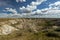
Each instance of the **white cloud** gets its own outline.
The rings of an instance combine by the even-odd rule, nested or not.
[[[23,6],[22,8],[20,7],[21,12],[24,13],[29,13],[33,11],[33,10],[37,8],[38,7],[34,6],[27,5],[27,7],[25,7]]]
[[[17,10],[15,9],[9,8],[5,8],[7,9],[3,11],[5,11],[13,13],[14,14],[8,14],[10,15],[6,14],[10,17],[11,16],[20,16],[21,17],[30,15],[39,14],[41,13],[41,10],[32,11],[38,8],[36,7],[42,3],[43,2],[47,0],[36,0],[36,2],[31,2],[29,6],[28,4],[27,7],[23,6],[24,7],[20,7],[20,12],[21,10],[22,14],[18,14]],[[18,3],[18,0],[17,1]],[[20,0],[20,1],[21,1],[22,0]]]
[[[45,1],[46,0],[38,0],[40,1],[36,0],[36,2],[34,2],[34,1],[29,4],[31,5],[27,5],[27,7],[22,6],[24,7],[20,7],[20,11],[22,12],[22,15],[31,15],[35,14],[35,10],[33,13],[33,10],[37,9],[37,6],[41,4],[41,3]]]
[[[29,6],[28,4],[27,7],[22,6],[24,7],[20,7],[20,11],[23,13],[27,13],[25,14],[30,13],[34,12],[32,11],[34,10],[38,8],[36,7],[42,3],[43,2],[47,0],[36,0],[36,2],[32,1]]]
[[[26,2],[26,0],[16,0],[16,2]]]
[[[56,2],[51,4],[48,6],[52,9],[60,9],[60,1],[58,1]]]
[[[56,15],[60,14],[60,1],[57,1],[57,2],[50,4],[49,3],[49,8],[45,8],[40,10],[36,10],[37,13],[44,14]]]
[[[47,16],[48,17],[57,16],[57,18],[59,14],[60,16],[60,1],[57,1],[57,2],[50,4],[49,3],[49,8],[45,8],[40,10],[37,10],[33,12],[33,16],[34,14],[38,14],[37,17],[39,14],[46,15],[45,18]]]
[[[58,15],[60,15],[60,1],[54,2],[56,3],[49,4],[49,8],[45,8],[40,10],[36,8],[38,7],[37,6],[41,4],[43,2],[47,0],[36,0],[36,2],[31,2],[29,6],[28,4],[27,7],[23,6],[19,8],[20,10],[21,12],[22,10],[22,14],[18,13],[16,9],[11,8],[7,8],[3,11],[11,12],[11,14],[0,14],[1,16],[0,17],[28,17],[28,16],[31,17],[38,17],[42,14],[43,15],[42,18],[43,16],[46,17],[52,17]],[[37,9],[36,11],[32,11],[36,9]],[[37,16],[34,15],[37,14]],[[46,16],[44,15],[48,15]],[[3,15],[4,16],[2,16],[2,15]],[[35,16],[32,16],[33,15]],[[38,16],[38,15],[39,15],[39,16]]]
[[[12,8],[6,8],[7,9],[7,11],[12,12],[13,14],[11,14],[9,16],[11,15],[15,17],[18,16],[18,17],[24,17],[24,16],[27,17],[27,16],[33,17],[32,15],[34,15],[37,14],[37,16],[42,14],[42,15],[48,15],[44,17],[52,17],[56,15],[60,15],[60,1],[57,1],[57,2],[53,3],[52,4],[49,4],[49,8],[45,8],[40,10],[39,9],[37,9],[37,5],[40,5],[41,3],[44,2],[45,0],[37,0],[36,2],[31,2],[30,5],[27,5],[27,7],[24,6],[23,7],[20,7],[20,11],[22,11],[22,14],[18,14],[18,12],[16,11],[16,9],[12,9]],[[33,11],[34,10],[37,9],[36,11]],[[15,14],[17,14],[16,16]],[[34,17],[35,17],[35,16]]]
[[[7,11],[13,13],[13,14],[17,14],[17,13],[16,9],[8,8],[7,7],[5,11]]]

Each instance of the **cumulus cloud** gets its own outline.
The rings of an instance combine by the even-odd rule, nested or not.
[[[4,15],[5,16],[0,16],[1,17],[15,17],[13,18],[18,17],[22,17],[24,15],[19,13],[18,13],[16,9],[10,8],[4,8],[6,9],[2,11],[12,12],[10,14],[6,14],[4,13],[0,14],[0,15]]]
[[[56,2],[51,4],[48,6],[52,9],[60,9],[60,1],[58,1]]]
[[[16,0],[16,2],[26,2],[26,0]]]
[[[9,8],[5,8],[4,12],[5,11],[10,12],[14,14],[18,14],[17,13],[16,9]]]
[[[49,3],[49,8],[45,8],[40,10],[38,9],[32,13],[34,14],[32,15],[37,14],[37,17],[40,13],[40,17],[42,13],[43,16],[41,17],[45,16],[43,17],[52,17],[52,18],[56,16],[59,17],[60,13],[60,1],[57,1],[57,2],[50,4]]]
[[[29,13],[33,11],[33,10],[37,8],[38,7],[34,6],[27,5],[27,7],[25,7],[23,6],[22,8],[20,7],[21,12],[24,13]]]
[[[45,8],[40,10],[37,10],[37,13],[48,14],[60,14],[60,1],[57,1],[57,2],[50,4],[49,3],[49,8]]]
[[[27,5],[27,7],[23,6],[19,8],[22,13],[21,14],[18,14],[18,12],[16,11],[16,9],[12,9],[12,8],[6,8],[6,11],[12,12],[13,14],[11,14],[9,15],[10,18],[10,15],[12,15],[12,17],[17,17],[18,16],[18,17],[28,17],[29,16],[29,17],[39,17],[39,16],[43,15],[42,17],[52,17],[52,18],[54,17],[60,15],[60,1],[57,1],[58,2],[52,3],[52,4],[49,4],[49,8],[45,8],[40,10],[40,9],[37,9],[37,6],[40,5],[43,2],[47,0],[38,0],[35,2],[31,2],[30,5]],[[17,15],[14,15],[14,14],[17,14]],[[34,11],[36,9],[36,11]],[[32,16],[33,14],[34,16]],[[35,15],[36,14],[36,16]],[[39,16],[38,15],[39,15]]]
[[[9,15],[14,16],[21,16],[19,17],[24,16],[30,16],[36,14],[40,14],[41,12],[41,10],[39,10],[33,11],[38,8],[36,7],[42,3],[43,2],[47,0],[36,0],[36,2],[32,1],[29,6],[28,4],[27,7],[23,6],[19,8],[22,13],[20,14],[19,12],[19,15],[16,9],[9,8],[5,8],[7,9],[3,11],[5,11],[13,13],[14,14],[10,14],[7,16],[11,16]],[[17,1],[19,0],[15,0]],[[20,1],[21,1],[22,0],[20,0]]]
[[[57,1],[57,2],[50,4],[48,10],[47,8],[47,13],[52,14],[58,14],[56,15],[60,14],[60,1]]]
[[[27,13],[25,14],[29,13],[32,13],[36,8],[37,10],[37,6],[41,4],[43,2],[48,0],[36,0],[36,2],[32,1],[29,6],[28,4],[26,8],[25,6],[20,7],[20,11],[23,13]]]

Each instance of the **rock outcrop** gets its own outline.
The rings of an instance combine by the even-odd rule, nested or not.
[[[7,35],[14,31],[19,30],[14,27],[6,24],[3,25],[1,25],[0,28],[0,35]]]

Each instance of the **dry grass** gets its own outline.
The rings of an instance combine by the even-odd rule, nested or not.
[[[1,36],[0,34],[0,40],[60,40],[60,35],[59,37],[60,33],[60,32],[56,32],[55,29],[51,28],[54,26],[57,26],[53,23],[56,23],[57,20],[55,19],[47,20],[49,19],[30,19],[26,18],[28,19],[20,18],[15,18],[17,19],[13,18],[8,18],[4,19],[6,18],[2,18],[1,17],[0,22],[4,22],[10,20],[19,20],[18,23],[12,25],[11,23],[11,27],[12,26],[16,27],[14,26],[22,24],[21,25],[25,27],[23,29],[19,29],[19,31],[15,31],[8,35],[5,35]],[[36,32],[37,30],[39,32]],[[36,31],[34,31],[35,29]],[[58,20],[59,20],[59,19],[58,18]],[[31,28],[30,29],[30,27],[31,27]],[[50,36],[49,37],[49,35],[50,35]]]

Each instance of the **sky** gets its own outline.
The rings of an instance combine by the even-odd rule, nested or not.
[[[24,18],[22,17],[31,18],[60,18],[60,0],[0,0],[0,18],[4,18],[5,17],[10,18],[8,17],[15,18],[22,18],[20,17]]]

